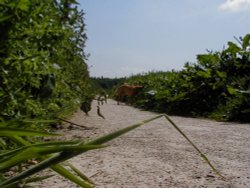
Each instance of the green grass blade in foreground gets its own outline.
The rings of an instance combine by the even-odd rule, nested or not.
[[[42,143],[27,145],[23,146],[16,149],[6,151],[0,154],[0,164],[5,161],[8,160],[14,156],[16,156],[21,153],[20,152],[25,150],[26,149],[33,147],[47,147],[51,148],[64,147],[75,145],[80,142],[78,141],[50,141],[52,142]],[[17,142],[20,143],[20,142],[21,141]],[[20,141],[20,136],[19,139]],[[100,146],[103,147],[105,146]],[[60,151],[59,148],[58,150]],[[40,154],[41,156],[41,153]]]
[[[41,176],[32,178],[27,178],[29,179],[25,180],[25,183],[30,183],[37,182],[50,178],[54,176],[55,175],[49,175],[45,176]]]
[[[9,156],[15,155],[21,150],[22,150],[32,147],[40,147],[44,146],[47,147],[64,146],[73,145],[79,143],[79,141],[49,141],[51,142],[39,143],[30,145],[26,145],[18,148],[16,149],[11,150],[7,150],[3,153],[0,153],[0,163],[2,160],[3,159],[7,157],[11,157]]]
[[[71,173],[66,169],[62,166],[60,165],[56,165],[52,167],[54,171],[58,172],[60,174],[67,179],[69,179],[71,181],[84,188],[93,188],[93,186],[88,182],[84,180],[79,179],[78,177]],[[13,182],[9,182],[8,184],[1,184],[1,188],[14,188],[19,187],[19,182],[17,181]],[[26,181],[25,179],[25,184],[35,182],[36,180],[39,181],[46,179],[51,177],[51,175],[49,176],[41,177],[41,179],[40,180],[35,178],[28,178]],[[40,178],[39,176],[38,178]]]
[[[63,176],[80,185],[84,187],[88,187],[86,181],[84,180],[83,182],[78,180],[77,177],[70,173],[66,170],[64,170],[62,166],[58,165],[55,164],[57,164],[63,161],[64,161],[65,156],[74,156],[80,153],[88,151],[88,150],[97,149],[106,146],[80,145],[79,147],[79,145],[74,149],[76,150],[68,151],[69,150],[59,153],[61,154],[56,155],[56,157],[53,156],[32,167],[26,171],[23,172],[14,177],[11,178],[1,183],[0,182],[0,187],[7,185],[10,183],[19,181],[31,176],[40,171],[52,166],[53,171],[54,170]],[[72,157],[67,157],[67,159],[71,158]]]
[[[51,157],[32,167],[26,171],[23,172],[14,177],[11,178],[1,183],[0,186],[7,185],[11,182],[18,181],[19,181],[28,177],[34,174],[51,166],[53,167],[51,168],[63,176],[63,172],[61,172],[59,167],[59,171],[58,172],[58,167],[56,164],[67,160],[71,158],[87,151],[88,150],[83,150],[85,151],[77,152],[62,152],[59,154]],[[126,133],[144,124],[154,120],[160,117],[162,117],[162,115],[160,115],[149,119],[125,128],[114,132],[102,137],[98,138],[97,139],[83,145],[90,145],[101,144],[107,142],[120,136],[121,135]]]
[[[93,145],[98,144],[102,144],[114,139],[128,132],[141,126],[145,124],[161,117],[162,117],[162,115],[158,115],[158,116],[145,120],[140,123],[135,124],[119,130],[109,134],[105,136],[100,137],[94,140],[87,143],[88,144],[92,144],[90,145],[95,144]]]
[[[27,184],[37,182],[42,181],[49,178],[55,176],[53,175],[47,175],[49,176],[45,176],[30,178],[28,179],[23,182],[22,181],[20,186],[20,182],[15,182],[11,184],[8,184],[10,185],[3,187],[6,188],[17,188],[25,186],[24,187],[24,188],[28,187],[32,188],[32,186],[30,187],[31,186],[26,186]]]
[[[4,141],[1,137],[0,139],[0,148],[5,150],[6,148],[7,150],[5,139]]]
[[[55,153],[62,152],[78,152],[84,150],[89,150],[102,148],[107,146],[99,145],[70,145],[68,146],[58,146],[50,147],[52,146],[47,147],[43,147],[33,146],[26,148],[23,150],[21,150],[17,153],[16,153],[9,158],[7,158],[3,161],[1,161],[0,166],[0,171],[3,171],[8,169],[14,166],[22,163],[29,159],[36,158],[40,158],[38,157],[43,156]]]
[[[225,179],[225,177],[221,175],[219,171],[212,165],[210,161],[205,154],[203,154],[197,146],[190,140],[178,126],[172,121],[168,115],[164,114],[163,115],[174,127],[187,141],[191,144],[200,155],[205,161],[212,169],[215,173],[223,179]]]
[[[14,135],[17,136],[41,136],[45,137],[54,136],[61,136],[58,134],[49,133],[38,131],[29,130],[13,128],[5,127],[1,127],[0,125],[0,137],[9,137]]]
[[[84,188],[91,188],[93,187],[91,182],[84,180],[86,179],[81,179],[68,171],[68,170],[63,167],[64,166],[59,165],[55,165],[51,167],[53,168],[52,169],[67,179],[71,181]]]
[[[142,121],[142,122],[125,128],[117,131],[105,136],[98,138],[97,139],[90,142],[87,144],[101,144],[113,139],[125,133],[134,129],[156,119],[160,118],[164,116],[174,127],[186,140],[190,143],[201,156],[207,163],[217,175],[218,175],[223,179],[225,179],[219,172],[211,163],[210,161],[206,156],[206,155],[201,152],[198,148],[185,134],[166,114],[162,114],[144,121]]]
[[[65,164],[70,167],[77,175],[86,181],[90,183],[89,184],[95,185],[93,184],[95,183],[91,180],[85,175],[75,167],[71,164],[69,163]]]
[[[72,174],[71,173],[67,173],[67,170],[62,166],[58,164],[57,164],[53,166],[52,165],[52,169],[64,177],[79,185],[86,185],[83,187],[89,187],[88,184],[88,182],[83,181],[83,182],[78,178]],[[72,144],[75,146],[83,146],[84,141],[66,141],[68,142],[63,141],[59,142],[60,141],[52,141],[52,142],[36,144],[33,145],[36,146],[48,146],[53,145],[57,146],[61,144],[65,144],[67,146]],[[27,141],[20,137],[16,136],[12,136],[11,139],[15,141],[17,143],[21,145],[24,145],[24,147],[30,147],[31,144]],[[8,183],[5,185],[9,185],[13,183],[21,181],[26,178],[30,177],[30,175],[27,176],[22,178],[14,182],[14,181],[4,180]],[[95,147],[106,147],[104,146],[92,146],[88,145],[87,147],[92,147],[88,149],[95,149]],[[45,159],[49,157],[41,156],[40,155],[40,159]],[[21,175],[23,172],[18,175],[17,176]],[[47,169],[49,167],[48,165]],[[3,180],[2,182],[4,183]],[[15,178],[14,176],[13,178]],[[9,181],[9,183],[7,182]]]
[[[11,181],[16,181],[25,178],[38,172],[52,165],[54,165],[69,159],[73,157],[82,153],[87,152],[85,151],[81,151],[77,152],[63,152],[48,159],[44,161],[22,173],[18,175],[17,176],[7,180],[1,184],[0,185],[5,185]],[[180,130],[177,125],[173,123],[173,121],[164,114],[162,114],[155,117],[146,120],[141,122],[116,131],[105,136],[100,137],[94,140],[87,143],[86,144],[94,145],[98,144],[102,144],[107,142],[120,136],[134,129],[154,120],[162,117],[165,116],[170,122],[186,139],[187,139],[187,137],[190,144],[190,140],[182,131],[180,132]],[[209,165],[211,167],[210,163],[206,156],[200,152],[199,152],[203,158],[208,160],[205,160]],[[197,148],[193,143],[192,146],[195,146],[195,150]],[[55,171],[57,170],[52,167]],[[212,169],[215,170],[214,166]],[[214,172],[218,172],[217,170]],[[222,176],[220,175],[220,177],[224,177]],[[58,172],[58,173],[62,174],[59,172]]]

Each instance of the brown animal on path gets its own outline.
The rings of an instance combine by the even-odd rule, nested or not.
[[[130,101],[131,99],[132,101],[133,97],[135,97],[143,88],[143,86],[137,85],[131,85],[125,84],[123,85],[122,85],[116,90],[115,95],[117,102],[118,106],[120,101],[124,100],[125,97],[128,97]]]

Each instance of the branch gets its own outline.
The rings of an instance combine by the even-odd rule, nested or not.
[[[87,130],[89,130],[93,129],[93,128],[82,125],[77,124],[67,120],[61,119],[63,118],[57,118],[60,120],[71,124],[72,125],[73,125],[83,128]]]

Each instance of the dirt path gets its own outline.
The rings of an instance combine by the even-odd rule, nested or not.
[[[208,157],[212,162],[226,178],[226,182],[222,180],[213,173],[210,168],[199,156],[196,152],[178,132],[163,118],[158,119],[119,138],[108,143],[110,146],[106,148],[89,152],[74,158],[70,162],[81,170],[96,183],[96,187],[101,188],[155,188],[159,187],[168,188],[193,188],[198,187],[225,188],[250,188],[250,124],[241,124],[217,122],[201,119],[187,118],[172,116],[173,120]],[[116,105],[115,101],[109,100],[108,103],[101,107],[102,112],[106,119],[101,119],[96,113],[96,104],[94,104],[89,116],[85,116],[83,112],[78,112],[72,117],[71,121],[87,126],[98,128],[93,130],[84,130],[76,127],[71,130],[61,130],[67,139],[72,138],[94,138],[96,137],[155,116],[155,113],[143,111],[124,105]],[[61,178],[56,176],[43,182],[39,187],[44,188],[75,188],[76,186]]]

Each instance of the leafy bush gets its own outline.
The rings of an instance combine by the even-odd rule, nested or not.
[[[201,54],[197,55],[197,63],[186,63],[181,71],[155,72],[150,72],[146,74],[139,74],[131,77],[125,82],[144,85],[144,92],[137,97],[136,105],[144,108],[176,115],[199,116],[211,117],[222,120],[239,121],[249,121],[249,113],[250,109],[249,102],[250,81],[249,77],[250,67],[250,43],[250,36],[248,33],[244,38],[237,39],[238,43],[228,42],[228,46],[220,52],[208,52],[208,54]]]
[[[23,117],[36,117],[47,116],[53,112],[57,112],[61,109],[70,106],[75,107],[80,105],[88,94],[88,72],[85,57],[84,49],[86,38],[82,11],[78,11],[76,5],[74,8],[75,1],[55,1],[51,0],[47,1],[36,0],[32,1],[26,0],[17,1],[5,0],[0,5],[0,59],[1,63],[0,74],[0,79],[1,83],[0,90],[0,114],[4,117],[14,118]]]
[[[41,0],[21,0],[17,1],[9,0],[5,0],[0,2],[0,103],[0,181],[1,187],[25,187],[26,183],[43,179],[43,177],[27,179],[24,182],[24,178],[30,177],[34,173],[28,173],[24,172],[28,166],[27,160],[37,159],[43,161],[50,157],[50,154],[64,152],[75,152],[81,150],[87,150],[94,147],[84,148],[81,143],[71,142],[52,142],[48,143],[43,141],[44,136],[55,136],[52,134],[48,133],[47,123],[56,123],[58,117],[63,117],[73,112],[76,108],[90,103],[94,96],[90,89],[88,70],[87,64],[85,63],[86,57],[84,50],[86,38],[83,11],[78,11],[76,0],[49,0],[45,1]],[[52,165],[54,170],[63,176],[80,185],[89,185],[84,180],[80,180],[67,171],[63,166],[57,165],[60,161],[55,161],[40,169],[45,169]],[[17,177],[5,177],[7,171],[13,171],[20,174],[18,179],[14,180]]]

